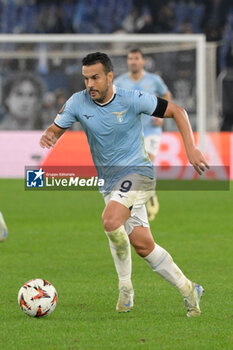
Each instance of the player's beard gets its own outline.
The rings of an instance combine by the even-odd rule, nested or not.
[[[142,69],[136,66],[131,66],[130,69],[129,69],[132,74],[138,74],[141,70]]]
[[[94,101],[98,102],[99,103],[103,103],[103,102],[105,99],[108,93],[109,87],[108,81],[107,83],[106,81],[106,86],[105,90],[101,92],[99,90],[100,97],[95,99]]]

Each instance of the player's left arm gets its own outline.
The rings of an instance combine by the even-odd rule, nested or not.
[[[171,101],[172,97],[172,95],[170,91],[168,89],[167,92],[161,97],[164,99],[168,101]]]
[[[196,147],[194,142],[194,138],[192,130],[187,113],[184,109],[171,102],[165,100],[161,98],[157,98],[158,102],[155,110],[152,115],[156,117],[165,118],[172,118],[174,119],[179,130],[182,136],[188,158],[190,162],[198,173],[201,175],[205,170],[205,168],[209,169],[209,166],[203,154]]]
[[[158,118],[154,117],[152,123],[153,125],[162,127],[163,123],[163,119],[162,118]],[[161,97],[164,99],[168,101],[171,101],[172,97],[171,93],[168,89],[165,94]]]

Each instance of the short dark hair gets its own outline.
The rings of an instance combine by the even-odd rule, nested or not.
[[[139,48],[132,48],[129,52],[128,54],[133,53],[140,53],[143,58],[144,58],[144,55],[141,49]]]
[[[107,54],[100,52],[94,52],[96,53],[91,53],[84,57],[82,61],[83,66],[88,66],[93,65],[97,63],[101,63],[103,66],[106,74],[113,71],[113,65],[110,59]]]

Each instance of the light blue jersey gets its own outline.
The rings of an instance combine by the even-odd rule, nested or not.
[[[145,71],[143,76],[140,80],[136,82],[131,79],[129,73],[123,74],[116,78],[114,82],[116,86],[121,87],[127,89],[134,90],[145,91],[153,95],[157,95],[161,97],[165,95],[168,89],[163,80],[157,75]],[[144,136],[146,137],[150,135],[155,135],[153,134],[160,135],[162,132],[162,128],[159,126],[152,125],[152,121],[150,116],[144,114],[142,120],[143,124]]]
[[[109,193],[119,181],[125,176],[131,173],[136,173],[154,179],[154,173],[153,166],[144,147],[144,141],[141,118],[142,112],[151,115],[157,107],[157,97],[144,92],[128,90],[117,88],[114,98],[107,104],[101,106],[93,101],[86,90],[76,93],[66,102],[65,107],[61,113],[57,115],[54,123],[61,128],[69,128],[76,121],[80,122],[87,136],[94,164],[97,170],[98,177],[104,179],[105,185],[100,191],[103,193]]]

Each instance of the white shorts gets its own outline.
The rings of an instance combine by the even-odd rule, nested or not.
[[[145,148],[148,153],[154,155],[152,156],[156,156],[158,152],[160,143],[161,135],[150,135],[146,137],[145,138],[144,140],[145,144]]]
[[[149,178],[138,174],[131,174],[121,179],[110,194],[104,195],[104,199],[106,204],[106,206],[111,199],[118,202],[130,209],[131,213],[130,218],[125,222],[124,226],[126,231],[128,235],[133,231],[134,227],[138,226],[149,227],[148,219],[145,204],[154,193],[155,185],[155,180]]]

